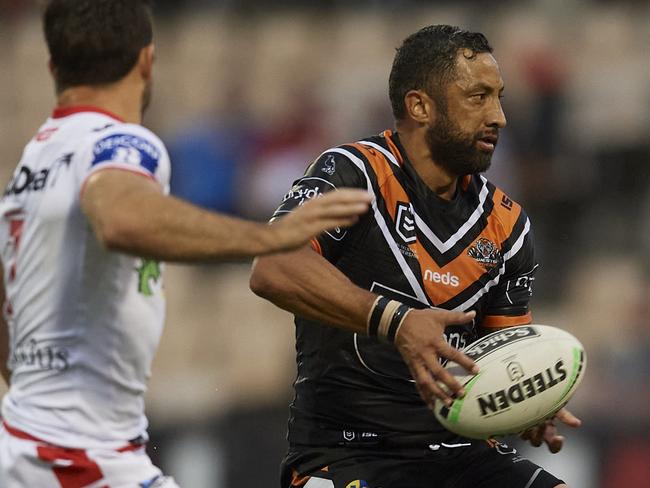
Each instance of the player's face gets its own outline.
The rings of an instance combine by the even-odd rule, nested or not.
[[[498,140],[499,130],[507,124],[501,105],[500,98],[503,88],[503,83],[497,63],[490,53],[478,54],[468,60],[461,51],[457,59],[456,79],[448,84],[444,100],[437,103],[437,112],[433,125],[429,127],[426,136],[432,159],[451,173],[458,175],[472,174],[485,171],[489,168],[492,156]]]

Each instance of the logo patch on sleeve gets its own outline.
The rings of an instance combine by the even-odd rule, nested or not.
[[[161,154],[158,148],[146,139],[132,134],[114,134],[104,138],[96,143],[93,149],[93,158],[91,166],[95,166],[104,163],[114,163],[140,166],[146,169],[153,174],[157,169]]]

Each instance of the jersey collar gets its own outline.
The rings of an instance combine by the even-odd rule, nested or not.
[[[108,111],[94,106],[84,105],[76,105],[78,106],[56,107],[53,111],[52,118],[56,119],[66,117],[78,113],[83,113],[90,112],[99,113],[110,117],[120,122],[124,123],[125,121],[120,117]]]

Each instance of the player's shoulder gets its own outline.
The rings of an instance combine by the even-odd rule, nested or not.
[[[358,162],[367,160],[369,154],[375,154],[379,151],[386,153],[388,150],[388,145],[383,134],[376,134],[367,137],[338,144],[329,148],[322,153],[317,160],[325,157],[331,156],[339,160],[346,160],[352,162]]]
[[[365,183],[365,165],[363,155],[359,152],[358,143],[344,143],[330,147],[321,153],[306,170],[305,177],[321,177],[333,182],[337,180],[350,183],[354,181],[360,184]]]
[[[391,131],[385,131],[382,133],[373,135],[359,139],[355,141],[342,144],[332,149],[337,149],[345,153],[348,158],[355,160],[359,160],[367,162],[377,158],[397,164],[396,157],[397,150],[392,148],[393,144],[387,134]]]
[[[85,144],[90,153],[91,167],[104,162],[137,164],[146,168],[153,174],[161,161],[169,159],[164,143],[153,131],[141,125],[130,123],[114,123],[93,131],[87,138]]]
[[[374,166],[373,163],[380,161],[388,164],[389,160],[394,159],[386,139],[381,134],[367,137],[352,142],[348,142],[333,146],[322,152],[320,156],[313,163],[327,173],[333,173],[338,167],[345,168],[349,171],[365,177],[368,172],[368,168]]]
[[[107,147],[126,146],[131,146],[155,153],[160,153],[165,152],[165,146],[161,139],[151,130],[141,125],[132,123],[115,123],[91,131],[88,137],[87,142],[91,143],[95,149],[103,149]]]
[[[513,198],[504,190],[483,176],[481,175],[472,175],[471,180],[468,186],[471,190],[477,193],[479,201],[485,199],[492,208],[492,213],[497,219],[505,231],[509,234],[518,227],[529,225],[529,219],[522,205]]]

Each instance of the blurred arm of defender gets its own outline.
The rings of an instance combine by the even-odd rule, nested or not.
[[[362,213],[367,211],[371,197],[361,190],[343,190],[309,202],[286,219],[270,225],[252,222],[205,210],[176,198],[164,194],[156,182],[130,172],[107,169],[90,175],[81,197],[81,205],[98,240],[108,249],[158,260],[192,262],[247,257],[295,249],[307,243],[311,237],[331,228],[352,225]]]

